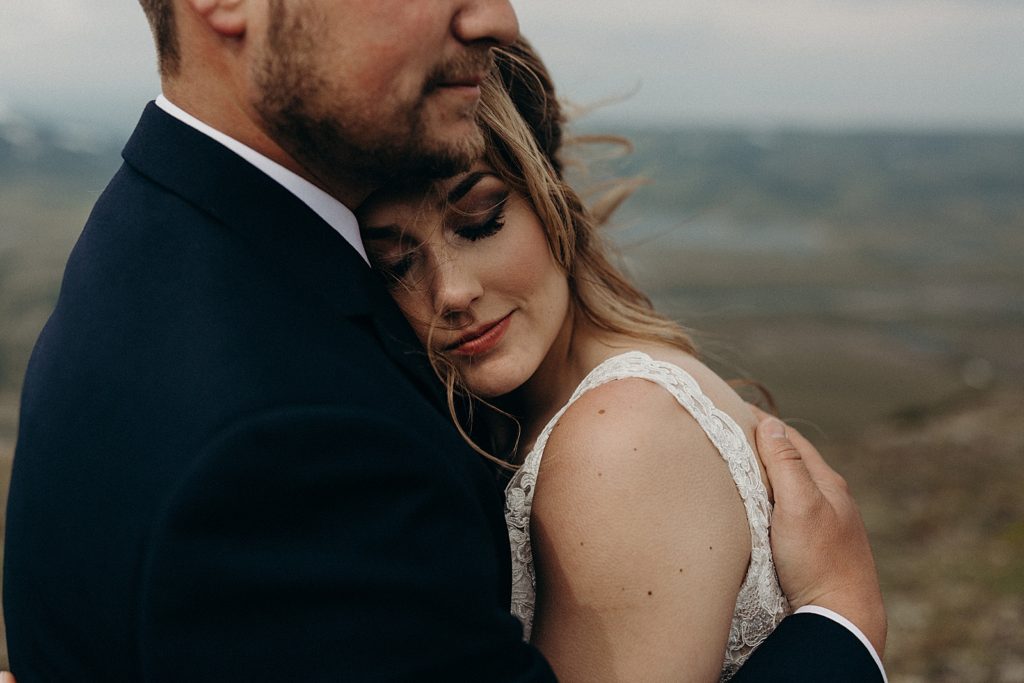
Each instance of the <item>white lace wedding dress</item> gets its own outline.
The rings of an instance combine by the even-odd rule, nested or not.
[[[625,378],[642,378],[662,386],[695,418],[725,460],[743,500],[751,532],[751,556],[746,575],[738,596],[724,659],[721,680],[728,680],[788,613],[788,607],[778,583],[769,543],[769,529],[771,508],[754,453],[743,431],[730,416],[714,407],[690,374],[674,364],[658,361],[639,351],[631,351],[606,360],[588,374],[569,400],[550,420],[506,488],[506,517],[512,549],[512,611],[524,625],[524,638],[529,640],[532,628],[536,593],[536,584],[530,535],[530,518],[538,471],[549,435],[562,414],[585,392],[608,382]]]

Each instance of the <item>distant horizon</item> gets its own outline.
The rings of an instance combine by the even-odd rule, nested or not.
[[[615,107],[609,106],[607,111],[596,109],[572,120],[571,125],[578,130],[587,131],[604,128],[615,130],[657,131],[684,130],[733,132],[754,135],[768,135],[791,132],[797,133],[837,135],[879,134],[927,135],[1024,135],[1024,122],[906,121],[852,121],[844,122],[801,119],[781,120],[763,120],[680,118],[674,121],[666,117],[637,120],[611,111]],[[129,136],[148,100],[142,101],[135,111],[102,111],[92,112],[76,107],[74,115],[43,109],[10,106],[0,99],[0,126],[26,123],[35,128],[91,134],[114,140]]]

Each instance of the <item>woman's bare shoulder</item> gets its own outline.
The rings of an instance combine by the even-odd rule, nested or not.
[[[540,585],[534,636],[541,649],[557,663],[588,661],[603,653],[579,653],[580,633],[596,627],[603,637],[596,642],[646,643],[649,647],[630,646],[614,656],[622,670],[636,673],[632,678],[678,678],[677,673],[697,667],[714,673],[720,665],[737,593],[750,556],[749,528],[741,499],[725,463],[696,421],[664,387],[643,378],[613,380],[587,391],[564,412],[547,441],[535,490],[531,525]],[[562,633],[576,634],[564,643]],[[690,635],[681,641],[680,630]]]
[[[704,394],[717,409],[725,413],[742,429],[751,448],[758,460],[758,464],[761,471],[761,477],[771,498],[771,488],[756,448],[755,430],[757,423],[757,419],[746,402],[729,383],[699,359],[681,350],[669,347],[652,345],[642,350],[656,360],[674,364],[689,374],[697,383]]]
[[[693,419],[686,419],[686,413],[673,396],[664,387],[640,377],[628,377],[604,383],[585,392],[564,412],[552,430],[545,452],[545,462],[549,462],[550,452],[573,452],[585,460],[604,457],[605,453],[636,452],[642,447],[649,448],[661,442],[680,444],[685,451],[686,444],[704,433]],[[679,442],[680,436],[689,437]]]
[[[624,505],[628,498],[642,495],[650,500],[674,499],[681,495],[693,494],[705,499],[703,505],[721,512],[737,509],[739,498],[725,462],[700,425],[665,387],[642,378],[625,378],[606,383],[587,391],[565,411],[550,434],[541,465],[542,485],[538,487],[539,508],[599,504],[613,499]]]
[[[718,409],[726,413],[746,432],[752,443],[756,419],[748,406],[727,381],[720,376],[699,359],[678,349],[656,347],[647,352],[654,359],[674,364],[685,371],[695,379],[703,392]]]

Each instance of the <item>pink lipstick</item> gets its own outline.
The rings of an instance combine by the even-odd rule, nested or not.
[[[510,324],[512,312],[497,321],[478,328],[464,335],[452,344],[445,348],[445,351],[458,355],[470,357],[484,354],[492,350],[499,344]]]

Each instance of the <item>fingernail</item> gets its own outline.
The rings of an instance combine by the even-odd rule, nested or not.
[[[770,437],[775,438],[784,438],[786,435],[785,425],[779,420],[775,418],[771,418],[766,421],[764,429],[765,433]]]

